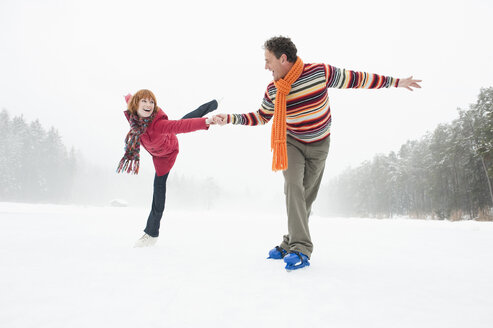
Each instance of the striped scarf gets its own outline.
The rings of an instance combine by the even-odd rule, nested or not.
[[[141,118],[135,114],[130,114],[129,118],[130,128],[131,128],[127,135],[125,139],[125,153],[119,164],[117,168],[117,173],[124,172],[134,174],[138,174],[139,170],[140,158],[140,137],[146,130],[149,125],[153,120],[155,116],[155,111],[150,117],[146,118]]]
[[[276,94],[274,113],[274,118],[271,136],[271,150],[273,150],[273,155],[272,170],[275,171],[284,170],[288,169],[286,136],[286,115],[287,105],[286,98],[291,89],[291,85],[299,78],[303,71],[304,66],[302,60],[298,57],[296,61],[284,78],[274,81],[274,83],[277,89]]]

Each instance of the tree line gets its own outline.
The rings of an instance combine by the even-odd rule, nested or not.
[[[396,215],[402,215],[420,218],[453,219],[475,219],[480,218],[491,219],[493,203],[492,181],[493,177],[493,87],[481,89],[476,103],[470,105],[467,110],[458,109],[459,118],[448,124],[440,124],[433,132],[429,132],[419,140],[408,141],[396,152],[391,152],[387,155],[377,154],[372,160],[366,161],[358,167],[348,169],[322,188],[321,193],[322,213],[333,215],[375,217],[392,217]]]
[[[27,122],[23,116],[11,117],[7,110],[3,109],[0,113],[0,202],[61,203],[92,205],[108,205],[115,200],[121,200],[130,205],[150,205],[152,198],[152,182],[154,178],[154,172],[142,172],[139,177],[123,174],[116,174],[114,168],[110,169],[99,167],[89,163],[73,149],[68,150],[54,126],[46,130],[38,120]],[[221,194],[221,189],[211,177],[200,179],[173,174],[168,181],[171,191],[167,194],[173,204],[183,205],[189,208],[213,208]]]
[[[21,116],[11,118],[7,110],[3,109],[0,113],[0,201],[52,202],[62,202],[68,199],[72,184],[76,163],[74,150],[68,151],[63,143],[57,130],[53,127],[48,130],[44,129],[38,120],[29,123]]]
[[[390,217],[401,215],[422,218],[455,219],[491,217],[493,204],[493,87],[481,90],[476,102],[466,110],[458,109],[459,118],[448,124],[442,124],[418,140],[407,141],[397,152],[391,152],[387,155],[380,154],[356,167],[347,170],[321,188],[317,210],[326,215],[376,217]],[[107,204],[113,198],[127,198],[134,193],[130,190],[148,190],[153,177],[141,178],[118,176],[113,172],[90,166],[72,149],[68,151],[56,128],[45,130],[38,120],[28,123],[22,116],[12,117],[4,109],[0,113],[0,201]],[[195,198],[198,207],[213,208],[218,198],[225,196],[221,189],[213,180],[199,181],[181,176],[176,176],[168,182],[178,191],[169,195],[178,204],[185,200],[188,205]],[[146,195],[142,200],[132,196],[130,201],[148,204],[150,195]],[[200,197],[189,197],[199,191]]]

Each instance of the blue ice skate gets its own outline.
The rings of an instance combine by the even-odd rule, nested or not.
[[[284,257],[284,261],[286,265],[285,269],[289,271],[300,269],[304,267],[310,266],[309,259],[306,255],[300,252],[294,251],[290,251],[289,254]]]
[[[266,259],[280,259],[284,258],[287,254],[287,251],[282,248],[278,246],[277,246],[269,251],[269,257]]]

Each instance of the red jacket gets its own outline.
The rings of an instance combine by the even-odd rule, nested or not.
[[[151,154],[157,175],[162,176],[169,172],[173,166],[179,151],[179,146],[176,134],[181,133],[186,133],[201,130],[209,129],[205,122],[206,118],[196,118],[177,120],[169,120],[166,114],[159,108],[154,119],[140,138],[141,145]],[[129,119],[129,114],[127,110],[124,113],[128,121]]]

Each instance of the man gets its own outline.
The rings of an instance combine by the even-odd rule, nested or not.
[[[317,195],[323,174],[326,158],[329,150],[331,117],[327,88],[361,88],[372,89],[396,87],[403,87],[411,91],[415,88],[420,88],[419,81],[411,78],[399,79],[380,75],[341,69],[325,64],[304,64],[297,55],[297,48],[288,37],[273,37],[265,42],[265,69],[271,70],[274,80],[268,86],[259,110],[248,114],[218,114],[213,117],[216,123],[223,125],[228,123],[247,125],[265,124],[274,116],[271,140],[271,147],[273,151],[273,171],[283,170],[288,221],[288,234],[283,237],[283,241],[269,252],[269,259],[284,259],[287,270],[293,270],[308,266],[313,249],[308,223],[312,205]]]

